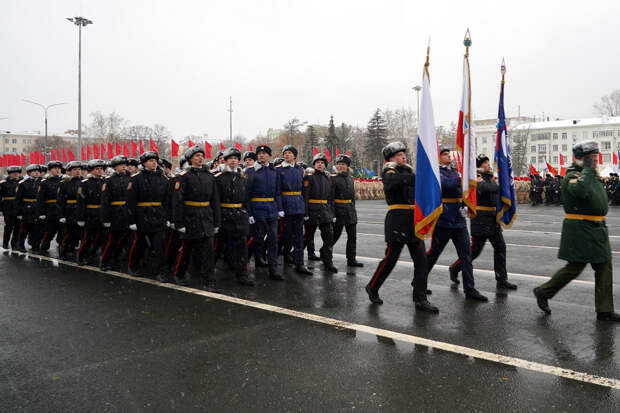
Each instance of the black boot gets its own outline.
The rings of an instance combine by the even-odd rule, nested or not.
[[[268,266],[268,262],[262,257],[256,257],[255,259],[255,263],[256,267],[266,267]]]
[[[311,261],[320,261],[320,259],[313,251],[312,253],[308,253],[308,260]]]
[[[598,313],[597,314],[597,320],[606,321],[620,322],[620,314],[613,312],[600,312]]]
[[[289,265],[295,264],[292,256],[290,255],[292,254],[285,254],[283,259],[283,263]]]
[[[363,267],[364,265],[364,264],[359,262],[355,259],[351,260],[348,260],[347,262],[347,266],[352,267]]]
[[[327,261],[329,262],[324,262],[325,270],[331,273],[337,273],[338,271],[338,269],[332,264],[334,263]]]
[[[203,284],[202,288],[207,291],[212,292],[217,292],[216,281],[214,278],[204,278],[203,280]]]
[[[243,273],[238,275],[237,278],[238,283],[242,285],[249,286],[255,286],[255,280],[248,275],[247,273]]]
[[[517,290],[517,285],[509,282],[510,281],[504,280],[500,280],[502,281],[497,281],[496,288],[501,289],[513,290]]]
[[[108,271],[111,270],[111,266],[108,264],[101,263],[100,266],[100,270],[106,272],[104,271]]]
[[[181,277],[173,276],[174,282],[176,284],[182,286],[188,286],[190,285],[190,281],[185,277]]]
[[[415,306],[416,310],[433,313],[439,313],[439,309],[435,306],[432,305],[429,301],[425,300],[415,301]]]
[[[483,302],[487,302],[488,298],[480,293],[477,289],[472,289],[468,291],[465,293],[467,299],[475,300]]]
[[[276,272],[270,272],[269,275],[269,279],[280,281],[284,281],[285,279],[286,278],[282,275]]]
[[[301,266],[297,266],[295,269],[296,273],[303,275],[313,275],[313,272],[311,271],[306,267],[302,265]]]
[[[548,304],[548,298],[542,296],[538,287],[537,287],[535,288],[534,288],[533,292],[536,297],[538,306],[541,310],[547,314],[551,314],[551,310]]]
[[[155,278],[158,281],[164,283],[170,283],[171,281],[166,273],[162,271],[160,271]]]
[[[9,244],[7,243],[3,243],[3,249],[9,249]]]
[[[383,304],[383,300],[379,297],[378,291],[366,285],[365,289],[371,302],[377,304]]]
[[[133,275],[131,276],[145,278],[146,276],[140,269],[136,269],[128,268],[128,274]],[[78,264],[81,265],[86,265],[84,264]]]
[[[450,279],[452,282],[453,283],[458,285],[460,282],[458,278],[459,271],[455,268],[457,267],[450,266],[449,269]]]

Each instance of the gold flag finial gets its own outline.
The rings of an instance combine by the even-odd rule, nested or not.
[[[469,28],[467,28],[465,36],[463,43],[466,48],[466,56],[468,56],[469,48],[472,44],[471,36]]]
[[[429,37],[427,47],[427,51],[425,65],[424,65],[426,70],[430,64],[429,60],[430,50],[430,35]]]

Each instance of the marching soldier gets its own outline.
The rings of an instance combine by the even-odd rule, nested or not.
[[[59,218],[59,222],[64,226],[62,240],[60,244],[59,257],[62,259],[66,259],[73,254],[80,241],[81,235],[81,229],[77,222],[77,205],[78,191],[81,181],[81,171],[82,163],[75,161],[70,161],[65,168],[68,175],[59,185],[58,189],[57,202]]]
[[[18,250],[22,252],[26,252],[25,243],[26,237],[31,247],[36,252],[39,248],[39,243],[38,213],[36,205],[40,173],[41,169],[39,164],[32,164],[26,167],[26,175],[18,184],[16,191],[16,198],[19,214],[17,217],[20,223],[20,228],[18,240]]]
[[[501,289],[516,290],[517,286],[507,280],[506,259],[506,244],[503,237],[502,229],[496,220],[496,214],[498,191],[498,185],[493,178],[493,171],[487,156],[480,154],[476,160],[479,176],[477,187],[477,215],[471,219],[471,239],[472,261],[480,255],[487,240],[489,240],[494,250],[494,269],[496,281],[496,288]],[[457,260],[449,268],[451,280],[458,284],[458,274],[462,269],[461,261]]]
[[[230,268],[234,270],[239,283],[243,285],[254,286],[256,281],[248,275],[247,268],[247,241],[249,233],[249,227],[246,203],[246,177],[240,165],[241,152],[235,148],[229,148],[224,151],[223,158],[224,164],[219,173],[215,175],[220,202],[221,212],[221,228],[218,233],[218,241],[223,248],[224,256]]]
[[[86,179],[82,180],[78,188],[77,197],[77,224],[83,230],[81,243],[77,255],[77,261],[78,265],[87,265],[101,245],[103,228],[101,218],[101,189],[103,185],[103,177],[105,161],[98,159],[93,159],[88,162],[88,174]]]
[[[137,159],[133,158],[129,158],[128,161],[127,169],[127,173],[129,176],[133,175],[139,171],[139,167],[140,163]]]
[[[246,151],[243,156],[244,168],[253,168],[255,161],[256,163],[257,158],[256,154],[252,151]]]
[[[598,177],[597,168],[599,150],[596,141],[581,142],[573,147],[574,163],[567,171],[562,187],[565,215],[563,224],[558,258],[568,261],[566,265],[555,273],[549,281],[534,289],[539,308],[548,314],[552,313],[547,301],[571,281],[579,276],[589,262],[595,272],[595,307],[598,320],[620,322],[620,314],[614,313],[613,292],[613,269],[608,230],[605,219],[608,209],[607,195]]]
[[[169,202],[167,224],[168,228],[167,233],[167,238],[165,250],[165,258],[167,270],[168,273],[173,274],[177,260],[178,253],[181,247],[181,240],[178,231],[175,230],[172,207],[174,198],[175,185],[179,178],[181,172],[185,170],[188,162],[184,155],[179,158],[179,168],[176,174],[171,177],[168,184]]]
[[[41,181],[38,190],[37,199],[37,203],[39,218],[44,226],[44,232],[41,240],[40,249],[40,253],[46,253],[50,247],[51,242],[55,237],[58,244],[61,244],[61,224],[59,220],[58,206],[56,204],[59,184],[62,182],[61,173],[63,165],[58,161],[50,161],[48,165],[49,176]]]
[[[129,272],[133,275],[143,277],[144,273],[141,269],[141,262],[149,246],[153,253],[153,258],[156,274],[156,280],[163,282],[169,282],[165,272],[165,239],[168,202],[168,179],[158,167],[158,161],[159,157],[156,152],[148,151],[139,156],[143,169],[130,177],[127,187],[127,205],[129,229],[133,231],[133,242],[130,249],[128,264]]]
[[[253,227],[253,245],[252,245],[256,266],[268,266],[270,280],[284,280],[283,276],[277,272],[277,229],[278,217],[283,217],[280,186],[277,171],[269,161],[272,151],[267,145],[259,145],[256,150],[258,160],[248,174],[246,191],[247,191],[248,220]],[[263,259],[265,235],[267,239],[267,262]]]
[[[333,264],[333,224],[336,219],[333,208],[333,192],[331,182],[326,170],[328,160],[324,154],[319,153],[313,157],[313,164],[314,172],[305,177],[303,185],[304,186],[303,193],[306,204],[306,212],[308,219],[308,229],[306,237],[306,241],[313,239],[317,228],[321,230],[321,236],[323,244],[320,250],[320,257],[324,264],[326,270],[331,273],[338,273],[337,269]]]
[[[20,177],[22,170],[22,166],[11,166],[7,167],[8,177],[4,180],[0,182],[0,195],[1,199],[0,204],[4,219],[3,249],[7,249],[11,248],[15,250],[18,244],[19,232],[19,225],[17,217],[19,214],[19,205],[16,199],[17,186],[21,178]]]
[[[101,270],[106,271],[111,269],[111,263],[114,261],[118,262],[121,253],[127,243],[129,222],[126,201],[127,189],[130,178],[126,173],[128,162],[127,158],[121,154],[113,157],[110,163],[115,172],[112,175],[105,178],[102,186],[101,205],[101,211],[103,226],[108,231],[107,238],[102,252],[100,266]]]
[[[80,176],[82,179],[86,179],[88,176],[88,162],[81,162],[80,167]]]
[[[177,260],[174,275],[175,283],[182,285],[189,285],[189,280],[185,275],[191,258],[199,270],[204,288],[210,291],[216,291],[213,243],[221,223],[219,196],[215,178],[204,164],[205,153],[201,146],[196,145],[185,151],[185,157],[190,164],[190,168],[180,173],[174,186],[173,209],[174,226],[178,232],[182,243]]]
[[[462,198],[461,175],[451,164],[450,149],[443,146],[440,150],[440,173],[442,196],[443,210],[438,220],[432,237],[431,248],[427,253],[428,269],[429,274],[448,241],[452,240],[461,264],[463,273],[463,286],[466,298],[485,302],[489,299],[476,290],[474,281],[470,241],[465,218],[467,214],[467,207],[463,205]],[[459,281],[451,273],[451,279],[455,284]]]
[[[330,177],[334,188],[334,204],[336,219],[334,226],[334,244],[338,241],[344,228],[346,230],[347,236],[346,250],[347,266],[354,267],[363,267],[363,264],[356,260],[356,231],[357,217],[355,199],[355,192],[354,181],[350,174],[349,168],[351,161],[349,156],[341,154],[336,157],[336,168],[337,172]]]
[[[171,177],[172,169],[172,164],[169,160],[162,158],[161,157],[158,163],[158,164],[163,170],[164,171],[164,175],[169,178]]]
[[[380,288],[390,274],[396,263],[404,246],[407,245],[414,265],[414,271],[412,283],[415,308],[422,311],[437,313],[438,309],[427,300],[427,264],[424,241],[416,237],[414,221],[415,189],[415,175],[411,166],[407,164],[406,153],[406,146],[400,142],[392,142],[382,150],[386,163],[382,175],[386,202],[388,206],[384,227],[387,246],[385,256],[379,264],[373,276],[365,288],[371,302],[378,304],[384,304],[378,293]]]
[[[294,264],[297,273],[305,275],[312,275],[312,272],[305,267],[304,262],[304,252],[303,229],[305,210],[305,202],[302,194],[304,170],[294,163],[298,153],[297,149],[291,145],[286,145],[283,149],[283,160],[277,168],[279,176],[282,204],[282,208],[284,212],[283,223],[283,235],[282,242],[283,248],[284,262]],[[293,257],[289,256],[293,249]]]

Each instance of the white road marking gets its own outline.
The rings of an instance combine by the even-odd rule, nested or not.
[[[92,271],[179,291],[220,300],[232,303],[323,324],[340,329],[352,330],[410,343],[482,360],[486,360],[500,364],[521,368],[532,371],[615,389],[620,389],[620,380],[585,373],[559,367],[530,361],[523,359],[484,351],[398,332],[345,321],[303,312],[217,293],[167,283],[163,283],[150,279],[132,276],[127,274],[114,271],[105,272],[95,267],[89,266],[80,267],[75,263],[35,254],[14,252],[18,254],[25,255],[59,264],[88,269]]]

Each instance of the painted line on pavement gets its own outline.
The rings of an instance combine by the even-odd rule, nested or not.
[[[179,291],[245,306],[327,325],[340,329],[345,329],[362,332],[413,344],[441,350],[452,353],[505,365],[521,368],[532,371],[615,389],[620,389],[620,380],[585,373],[550,365],[534,362],[518,358],[484,351],[398,332],[345,321],[299,311],[264,303],[257,302],[212,292],[161,282],[146,278],[132,276],[124,273],[113,271],[104,272],[98,268],[90,266],[80,266],[75,263],[45,256],[28,253],[14,252],[14,253],[65,265],[87,269],[92,271]]]

